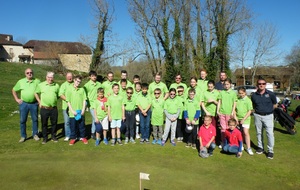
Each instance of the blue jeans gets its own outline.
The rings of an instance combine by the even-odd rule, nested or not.
[[[126,122],[125,120],[126,128],[125,137],[129,137],[133,138],[134,136],[135,119],[135,111],[125,111]]]
[[[27,138],[26,128],[26,124],[28,116],[29,111],[31,116],[32,122],[32,136],[37,135],[38,133],[38,103],[29,103],[23,102],[19,105],[20,117],[20,133],[21,137],[26,138]]]
[[[216,146],[217,145],[213,142],[211,142],[211,143],[207,150],[208,150],[208,153],[212,153],[214,150]]]
[[[64,123],[65,137],[70,137],[71,133],[70,126],[70,121],[69,116],[67,112],[67,110],[63,110]]]
[[[150,122],[151,114],[151,110],[148,110],[147,115],[148,116],[144,116],[139,110],[140,122],[140,126],[141,138],[144,139],[149,139],[150,131]]]
[[[231,146],[228,144],[223,147],[223,151],[231,153],[236,153],[234,154],[238,153],[239,147],[237,146]]]
[[[71,132],[70,139],[76,139],[77,137],[81,138],[85,138],[85,119],[83,115],[80,120],[75,120],[75,118],[70,118],[70,126]],[[79,135],[77,134],[78,132],[79,130]]]

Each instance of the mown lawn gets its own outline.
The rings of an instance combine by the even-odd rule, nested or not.
[[[221,154],[219,149],[215,149],[214,156],[207,159],[199,158],[196,150],[185,148],[183,143],[178,143],[175,148],[168,143],[165,147],[149,144],[132,144],[112,147],[101,144],[98,148],[94,146],[94,140],[90,140],[88,146],[80,142],[70,147],[61,137],[59,143],[49,142],[45,145],[30,139],[23,143],[18,143],[19,137],[19,122],[18,107],[11,94],[11,89],[17,80],[23,77],[25,68],[29,65],[6,63],[0,63],[2,70],[0,92],[1,101],[0,124],[0,189],[7,189],[129,189],[139,189],[139,172],[150,173],[150,181],[143,181],[143,187],[147,189],[241,189],[300,189],[299,151],[300,147],[299,134],[293,135],[287,134],[285,129],[276,124],[275,133],[275,152],[273,160],[267,159],[265,155],[259,155],[249,156],[245,151],[242,158],[238,159],[233,155],[227,155]],[[43,80],[47,70],[52,68],[30,65],[34,70],[37,77]],[[250,130],[254,147],[256,144],[255,130],[252,124]],[[300,101],[292,101],[291,110],[298,106]],[[27,133],[31,134],[31,122],[29,118]],[[64,80],[62,76],[56,76],[57,80],[60,84]],[[90,123],[90,116],[88,112],[86,116],[88,126]],[[60,114],[58,123],[62,124],[62,115]],[[62,133],[60,128],[58,134]]]

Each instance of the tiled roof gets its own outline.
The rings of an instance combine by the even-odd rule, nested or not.
[[[256,71],[256,75],[292,75],[294,71],[294,69],[290,67],[286,66],[271,67],[263,66],[262,67],[258,67]],[[237,76],[241,76],[242,74],[242,69],[240,68],[238,69],[236,69],[234,73]],[[251,75],[252,70],[247,68],[245,68],[245,75]]]
[[[33,48],[34,52],[49,52],[49,50],[54,49],[55,49],[56,53],[61,54],[91,54],[91,49],[87,46],[81,43],[77,42],[62,42],[48,41],[34,40],[30,40],[22,47],[27,48]]]
[[[17,42],[13,41],[13,36],[9,34],[0,34],[0,45],[11,45],[18,46],[22,46],[22,44]]]

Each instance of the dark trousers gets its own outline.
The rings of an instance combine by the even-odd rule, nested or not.
[[[194,126],[191,132],[189,133],[187,133],[187,143],[196,144],[197,136],[197,131],[198,125],[194,125]]]
[[[135,110],[131,111],[125,111],[126,122],[125,120],[126,128],[125,137],[132,137],[133,139],[135,132],[134,134],[135,124]]]
[[[51,127],[51,134],[52,138],[55,137],[56,133],[57,122],[58,116],[58,111],[56,107],[52,109],[49,109],[41,108],[40,111],[42,127],[42,130],[43,138],[47,140],[48,138],[48,120],[50,117]]]
[[[177,123],[176,132],[177,138],[180,137],[184,137],[183,130],[184,132],[185,126],[185,122],[184,124],[185,120],[183,119],[177,119]]]
[[[70,118],[70,126],[71,132],[70,139],[76,139],[77,137],[81,138],[85,138],[85,119],[83,115],[80,120],[75,120],[75,118]],[[77,133],[77,132],[79,131],[79,137]]]

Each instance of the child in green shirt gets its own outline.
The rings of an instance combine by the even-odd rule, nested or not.
[[[133,96],[133,88],[131,87],[127,87],[126,91],[127,97],[123,99],[123,103],[125,108],[125,116],[126,118],[125,123],[126,127],[125,138],[125,143],[126,145],[129,141],[129,137],[131,143],[135,143],[134,138],[135,117],[136,100]]]
[[[182,142],[183,140],[183,133],[185,124],[185,120],[183,118],[183,109],[184,103],[186,99],[184,92],[184,86],[181,86],[181,85],[177,87],[177,95],[176,99],[177,98],[180,103],[181,101],[181,108],[180,108],[181,110],[179,116],[177,120],[176,132],[177,136],[177,142]]]
[[[152,144],[157,144],[161,145],[162,131],[163,131],[162,128],[164,121],[164,114],[163,116],[164,108],[164,99],[160,97],[161,95],[161,89],[157,88],[154,91],[154,97],[156,97],[152,100],[151,107],[152,112],[151,117],[151,122],[153,130],[152,135],[153,133],[153,139]]]

